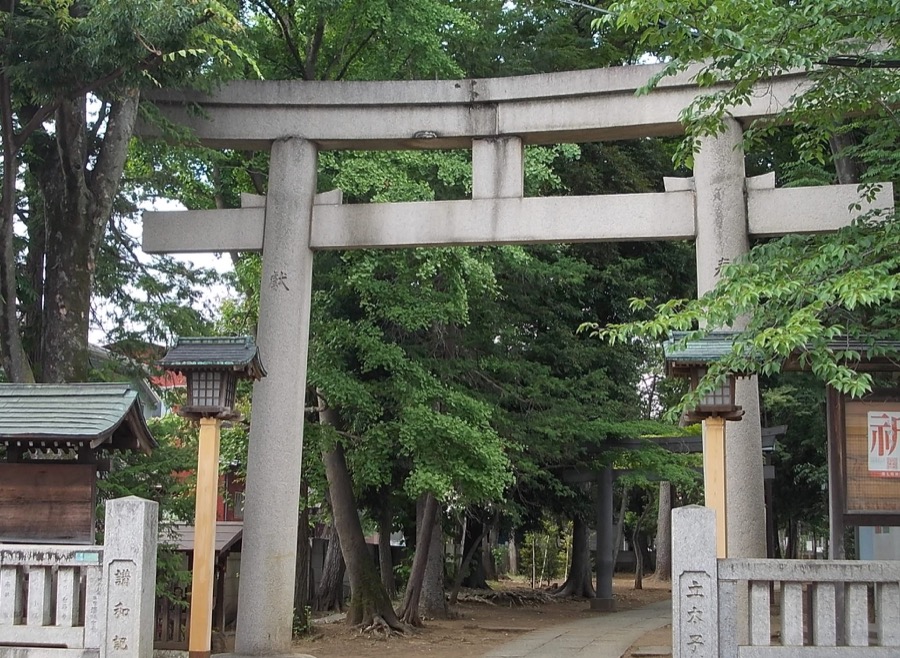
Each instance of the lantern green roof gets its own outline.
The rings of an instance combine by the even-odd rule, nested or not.
[[[667,375],[683,376],[693,367],[699,367],[715,362],[731,352],[735,341],[740,332],[724,330],[720,330],[685,341],[692,332],[671,332],[670,337],[663,345]],[[834,352],[846,352],[855,356],[848,357],[856,370],[894,372],[900,370],[897,364],[897,355],[900,355],[900,341],[879,339],[866,340],[847,336],[836,336],[827,341],[826,348]],[[803,350],[797,350],[784,363],[784,370],[803,370],[808,369],[799,357]]]
[[[266,372],[260,360],[258,349],[253,338],[249,336],[239,336],[235,337],[181,337],[158,364],[165,369],[183,372],[201,370],[222,370],[243,371],[249,377],[257,379],[265,376]]]
[[[75,384],[0,384],[0,444],[42,450],[77,447],[87,445],[94,449],[142,450],[148,454],[157,444],[146,425],[137,391],[124,383],[79,383]]]
[[[684,342],[690,332],[672,332],[669,339],[663,343],[663,347],[666,364],[668,368],[707,364],[716,361],[731,352],[735,338],[739,333],[732,331],[714,331],[704,336]]]

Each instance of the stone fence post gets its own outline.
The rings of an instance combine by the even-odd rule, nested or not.
[[[101,627],[105,627],[100,648],[100,658],[151,658],[153,650],[153,635],[158,529],[158,503],[131,496],[106,502],[105,535],[103,572],[103,601],[99,610],[105,609],[105,619],[100,621]]]
[[[719,658],[719,626],[718,575],[716,552],[716,526],[714,509],[697,506],[686,506],[672,510],[672,606],[673,658]]]

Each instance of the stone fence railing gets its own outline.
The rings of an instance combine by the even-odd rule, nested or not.
[[[900,562],[733,559],[716,559],[714,510],[692,506],[673,510],[673,658],[764,658],[812,656],[826,658],[874,658],[900,655]]]
[[[130,496],[107,502],[104,546],[72,546],[0,544],[0,658],[149,658],[152,654],[157,539],[158,535],[157,503]]]

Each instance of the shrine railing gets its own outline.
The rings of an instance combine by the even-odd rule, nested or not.
[[[157,503],[129,496],[107,503],[104,546],[71,546],[8,544],[0,545],[0,658],[149,658],[152,654],[157,534]]]
[[[715,559],[715,513],[710,509],[692,506],[673,510],[673,658],[774,658],[784,656],[848,657],[870,658],[900,655],[900,562],[737,559]]]

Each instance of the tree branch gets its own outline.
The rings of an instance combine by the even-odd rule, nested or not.
[[[270,0],[258,0],[255,4],[268,13],[269,17],[278,24],[289,53],[296,65],[298,70],[303,74],[305,70],[304,60],[300,54],[299,47],[293,37],[291,27],[288,23],[286,18],[279,12]]]
[[[91,145],[95,144],[101,127],[108,116],[110,109],[110,103],[104,100],[98,113],[97,119],[92,128],[88,134],[89,144]]]
[[[370,30],[368,34],[352,53],[350,55],[344,63],[334,80],[342,80],[346,74],[350,66],[355,60],[376,34],[376,30]]]
[[[320,16],[317,22],[316,28],[306,56],[304,68],[304,75],[306,80],[315,80],[315,74],[316,66],[323,41],[325,24],[324,17]]]
[[[93,222],[94,237],[93,244],[95,250],[102,240],[102,232],[106,222],[111,213],[114,200],[127,157],[128,145],[132,136],[137,114],[140,95],[137,89],[127,90],[124,98],[113,103],[110,110],[102,146],[97,158],[97,162],[90,175],[88,183],[92,198],[91,218]]]

